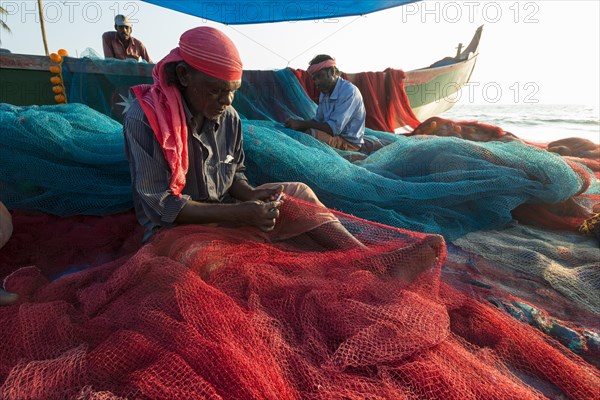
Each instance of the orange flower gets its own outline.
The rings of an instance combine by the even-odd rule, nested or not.
[[[58,66],[52,66],[49,68],[50,72],[57,74],[59,74],[61,72],[61,68]]]
[[[54,96],[55,101],[58,103],[64,103],[65,101],[65,96],[62,94],[58,94]]]
[[[57,53],[61,56],[64,57],[68,56],[68,54],[67,50],[63,49],[59,49]]]
[[[53,86],[52,89],[54,93],[59,94],[63,93],[63,87],[60,85],[55,85],[57,86]]]
[[[50,78],[50,82],[55,85],[62,83],[62,81],[60,77],[58,76],[54,76]]]

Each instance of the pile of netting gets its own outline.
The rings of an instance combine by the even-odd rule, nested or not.
[[[245,145],[249,178],[258,181],[300,180],[311,186],[323,202],[329,206],[373,221],[417,231],[442,234],[451,240],[474,230],[501,228],[512,220],[511,211],[525,203],[559,203],[584,190],[598,191],[598,183],[588,170],[573,168],[559,156],[521,143],[475,143],[453,138],[440,138],[389,136],[391,143],[360,161],[347,162],[334,150],[305,134],[284,129],[276,123],[255,121],[247,121],[245,128]]]
[[[23,304],[0,308],[0,393],[2,398],[62,399],[67,398],[189,398],[286,399],[301,398],[472,399],[595,398],[600,380],[598,371],[554,340],[487,304],[474,300],[439,281],[446,248],[436,237],[404,231],[336,213],[337,218],[365,246],[327,251],[303,235],[278,243],[251,241],[251,230],[188,226],[165,230],[134,254],[54,280],[35,267],[21,268],[6,278],[5,288],[20,294]],[[283,205],[281,223],[316,213],[315,206],[291,199]],[[76,247],[87,239],[78,228],[96,222],[72,220],[73,233],[63,232],[63,248]],[[40,238],[54,235],[58,218],[39,225]],[[77,264],[88,255],[74,255],[65,265]],[[14,238],[22,245],[35,246],[18,235]],[[339,231],[332,228],[328,235],[335,238]]]
[[[583,138],[575,137],[566,138],[547,143],[535,143],[526,141],[509,132],[505,131],[499,127],[481,123],[474,121],[454,121],[438,117],[431,117],[416,127],[408,136],[420,135],[449,136],[477,142],[498,141],[504,142],[517,141],[535,146],[563,156],[566,160],[582,164],[595,172],[596,177],[600,178],[600,144],[591,141]]]
[[[0,309],[0,398],[358,398],[521,399],[542,397],[588,399],[598,398],[600,354],[598,315],[598,259],[591,239],[517,228],[472,234],[450,246],[457,259],[446,260],[446,250],[437,237],[399,229],[441,234],[453,240],[473,231],[506,227],[518,209],[530,220],[542,219],[574,228],[598,199],[598,181],[579,159],[562,157],[516,140],[479,142],[453,137],[404,137],[368,130],[369,139],[387,145],[372,154],[341,152],[280,124],[288,118],[311,118],[316,108],[290,70],[246,72],[234,106],[243,117],[247,173],[253,184],[277,181],[307,182],[326,205],[346,213],[335,213],[345,227],[365,246],[327,251],[306,234],[278,243],[258,241],[250,228],[232,230],[202,226],[180,227],[164,231],[140,249],[141,231],[131,210],[131,191],[121,125],[83,105],[28,107],[0,106],[0,198],[13,212],[15,232],[0,254],[0,277],[6,277],[4,288],[20,294],[20,303]],[[315,207],[290,198],[283,206],[281,221],[296,221],[315,212]],[[353,217],[348,213],[397,227],[393,228]],[[340,232],[331,228],[331,239]]]
[[[550,229],[578,231],[594,235],[600,240],[600,226],[596,226],[596,222],[599,218],[598,211],[594,211],[594,206],[600,206],[600,195],[597,187],[600,176],[600,144],[582,138],[574,137],[562,139],[548,143],[539,143],[527,142],[499,127],[472,121],[454,121],[437,117],[431,117],[422,123],[406,136],[425,135],[447,137],[454,137],[473,142],[519,142],[560,155],[583,180],[582,191],[574,196],[560,202],[522,204],[512,212],[513,217],[523,222]]]
[[[389,144],[381,149],[354,162],[308,135],[284,128],[279,122],[246,120],[243,127],[248,176],[253,184],[282,181],[300,181],[308,184],[327,206],[373,221],[415,231],[440,234],[451,240],[474,230],[501,228],[512,220],[511,211],[524,203],[558,203],[586,190],[590,194],[598,191],[598,182],[585,167],[575,168],[558,155],[517,142],[505,143],[496,142],[478,143],[458,139],[420,136],[412,138],[372,131],[368,135]],[[35,210],[61,216],[82,214],[101,215],[124,211],[131,207],[131,188],[127,162],[124,155],[122,128],[118,123],[82,105],[72,104],[64,106],[20,107],[0,104],[0,114],[4,127],[0,140],[0,200],[10,209]],[[283,114],[292,104],[278,103]],[[241,91],[240,101],[249,100],[248,92]],[[304,108],[295,107],[298,116]],[[246,104],[261,105],[258,100]],[[239,111],[249,113],[248,106]]]
[[[80,215],[106,215],[127,210],[132,207],[131,182],[128,165],[125,155],[122,125],[112,119],[81,104],[71,104],[64,106],[42,106],[20,107],[0,103],[0,119],[2,126],[0,137],[0,200],[10,209],[38,211],[59,216]]]
[[[511,269],[515,275],[520,274],[526,274],[542,280],[579,307],[600,315],[600,253],[597,243],[594,239],[571,233],[546,231],[523,226],[515,226],[508,229],[497,231],[481,231],[468,234],[453,243],[470,252],[484,256],[486,259],[501,262],[504,268]]]
[[[595,306],[600,295],[598,287],[600,260],[597,241],[593,238],[570,232],[554,232],[516,224],[512,225],[502,231],[484,231],[472,233],[448,245],[448,257],[442,270],[442,279],[468,296],[493,305],[517,320],[530,325],[556,340],[600,369],[600,318]]]
[[[67,88],[67,98],[70,103],[79,103],[84,104],[118,121],[122,121],[123,116],[127,103],[132,101],[133,97],[130,91],[130,86],[153,83],[152,72],[154,65],[130,59],[131,60],[103,59],[93,54],[88,57],[76,58],[66,58],[61,72]]]

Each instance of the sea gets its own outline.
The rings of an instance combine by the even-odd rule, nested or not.
[[[560,105],[538,104],[515,104],[505,105],[458,103],[452,108],[439,116],[458,121],[476,121],[498,126],[504,130],[528,141],[540,143],[547,143],[557,140],[570,137],[579,137],[589,140],[600,145],[600,114],[598,105]]]

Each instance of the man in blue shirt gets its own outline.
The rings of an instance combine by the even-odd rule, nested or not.
[[[350,151],[359,151],[364,141],[364,137],[366,113],[361,93],[356,86],[341,77],[335,61],[330,55],[318,55],[310,61],[307,72],[311,75],[317,89],[321,92],[318,109],[315,118],[308,120],[289,119],[284,126],[292,129],[305,132],[334,148]]]

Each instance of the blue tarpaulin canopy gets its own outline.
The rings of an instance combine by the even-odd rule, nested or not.
[[[212,0],[142,0],[149,3],[195,16],[225,24],[248,24],[306,20],[327,19],[339,17],[360,15],[416,2],[421,0],[292,0],[224,0],[218,1]]]

